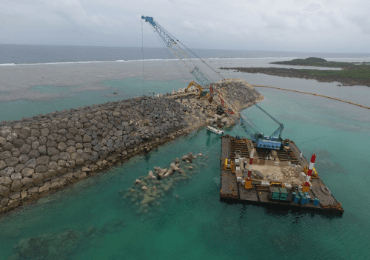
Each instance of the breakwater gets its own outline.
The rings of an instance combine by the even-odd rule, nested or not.
[[[56,112],[16,121],[0,122],[0,214],[29,203],[96,173],[101,172],[138,154],[148,152],[160,145],[209,123],[228,125],[234,123],[225,115],[218,115],[215,110],[220,103],[219,98],[215,97],[212,103],[199,97],[194,90],[186,94],[182,88],[170,94],[160,95],[153,97],[142,96],[130,99]],[[220,90],[231,102],[238,102],[240,109],[258,103],[263,97],[246,81],[237,79],[227,79],[217,83]]]
[[[354,105],[365,108],[370,109],[370,107],[369,107],[355,103],[348,101],[332,97],[324,95],[317,94],[308,92],[306,92],[295,90],[281,88],[268,86],[258,85],[253,85],[253,87],[263,87],[276,89],[281,90],[295,92],[317,96],[331,99],[339,101],[353,105]]]

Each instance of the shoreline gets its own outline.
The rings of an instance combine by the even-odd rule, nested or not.
[[[314,79],[320,82],[338,82],[342,84],[342,86],[352,86],[358,85],[370,87],[370,79],[363,79],[344,77],[336,75],[325,75],[319,76],[311,74],[311,71],[315,72],[324,73],[328,71],[322,70],[307,70],[299,69],[277,68],[244,68],[240,67],[230,68],[221,67],[220,69],[229,70],[233,70],[239,72],[250,73],[254,73],[252,74],[258,73],[275,76],[284,77],[297,78],[310,79]]]

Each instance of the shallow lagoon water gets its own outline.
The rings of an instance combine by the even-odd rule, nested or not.
[[[14,246],[31,237],[36,241],[30,253],[36,255],[46,255],[57,251],[57,259],[241,259],[249,258],[270,259],[368,259],[369,250],[367,244],[370,227],[368,220],[370,209],[366,203],[370,198],[366,191],[369,183],[368,136],[370,128],[370,116],[368,110],[347,104],[323,98],[272,89],[258,88],[265,98],[261,105],[285,125],[283,137],[294,140],[308,159],[313,152],[317,154],[316,167],[321,177],[345,210],[343,218],[329,217],[316,214],[271,210],[256,206],[235,204],[231,205],[219,201],[220,137],[201,129],[158,148],[145,156],[139,156],[122,165],[81,182],[37,202],[0,220],[0,259],[7,259],[16,253]],[[9,113],[9,119],[13,119],[81,106],[128,98],[155,90],[159,93],[168,92],[187,85],[185,81],[173,78],[174,72],[166,72],[166,80],[155,79],[159,75],[152,71],[152,75],[144,80],[133,73],[126,74],[124,78],[105,78],[98,83],[106,89],[93,91],[75,91],[84,86],[79,84],[51,88],[41,84],[34,87],[38,92],[48,94],[63,94],[57,98],[39,101],[21,100],[0,103]],[[169,165],[174,158],[190,152],[208,153],[209,159],[189,181],[179,184],[161,200],[161,204],[147,214],[139,214],[128,198],[123,200],[120,191],[128,189],[137,177],[146,175],[155,166]],[[281,78],[264,75],[229,72],[223,77],[233,76],[245,78],[253,84],[266,84],[324,94],[328,92],[348,100],[368,102],[365,95],[369,89],[345,88],[336,88],[334,83],[320,83],[306,80]],[[255,106],[242,112],[267,134],[273,132],[278,126],[267,117],[263,116]],[[24,111],[29,111],[27,115],[10,111],[16,102],[22,102]],[[236,127],[226,133],[243,135],[242,129]],[[46,240],[58,242],[56,249],[46,244]],[[344,90],[350,90],[353,94],[349,97]]]
[[[323,102],[321,98],[270,89],[259,89],[266,98],[260,105],[285,124],[283,137],[295,140],[307,158],[313,153],[317,154],[316,168],[324,181],[338,200],[342,202],[345,212],[342,218],[329,217],[316,214],[269,210],[262,207],[236,204],[230,205],[219,201],[220,140],[218,136],[201,129],[165,145],[145,156],[139,156],[120,166],[79,183],[12,214],[0,220],[0,259],[7,259],[15,252],[12,247],[24,238],[44,236],[49,233],[54,238],[72,229],[79,234],[60,243],[59,259],[245,259],[245,257],[265,259],[291,259],[298,256],[302,259],[367,259],[368,254],[367,239],[370,229],[368,218],[370,211],[364,204],[370,197],[365,191],[369,183],[366,139],[370,129],[370,118],[367,110],[330,100]],[[155,166],[164,166],[189,151],[209,154],[208,166],[200,166],[200,172],[195,174],[188,182],[179,184],[163,198],[159,207],[147,214],[138,214],[129,199],[123,199],[119,191],[127,189],[138,176],[144,176]],[[278,127],[266,118],[259,117],[258,108],[252,107],[242,112],[261,129],[272,130]],[[45,254],[45,244],[34,247],[35,254]],[[239,127],[226,131],[231,134],[243,134]]]

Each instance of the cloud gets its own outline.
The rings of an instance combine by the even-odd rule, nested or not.
[[[141,46],[141,23],[143,27],[145,44],[149,47],[160,47],[152,28],[140,19],[141,15],[152,16],[168,31],[191,48],[223,49],[275,50],[308,51],[351,51],[355,49],[364,52],[369,52],[366,43],[370,41],[370,20],[366,11],[370,9],[370,2],[363,0],[353,0],[350,5],[344,0],[323,0],[311,3],[301,0],[283,0],[279,1],[265,0],[258,1],[254,0],[191,0],[82,0],[0,0],[0,43],[65,44],[72,45]]]
[[[308,12],[312,12],[312,13],[317,11],[321,9],[321,5],[319,4],[314,3],[310,3],[307,7],[303,9],[303,11]]]

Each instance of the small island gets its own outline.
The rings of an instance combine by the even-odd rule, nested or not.
[[[266,68],[244,68],[240,67],[232,68],[227,68],[221,67],[220,69],[236,70],[237,71],[249,73],[260,73],[277,76],[310,79],[314,79],[320,82],[338,82],[345,86],[363,85],[370,86],[370,62],[355,63],[353,62],[342,62],[328,61],[322,58],[310,57],[305,59],[296,59],[289,61],[272,62],[269,64],[272,64],[302,66],[328,67],[333,68],[341,68],[341,70],[328,70],[306,69],[278,68],[274,67]]]

